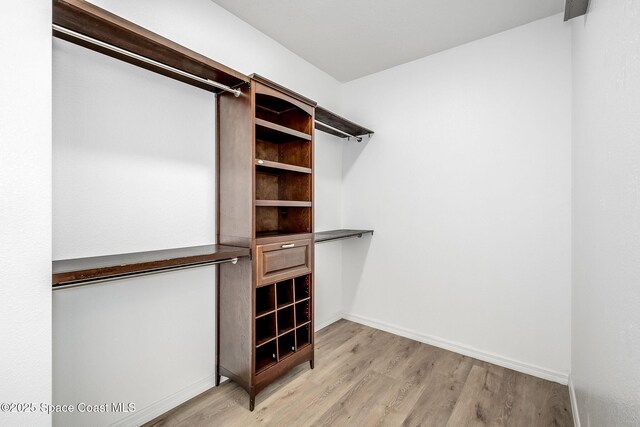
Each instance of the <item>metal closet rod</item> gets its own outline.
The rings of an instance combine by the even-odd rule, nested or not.
[[[124,273],[108,277],[93,279],[89,279],[81,281],[73,282],[67,284],[53,285],[53,291],[73,288],[87,286],[95,284],[129,278],[133,277],[137,277],[167,272],[213,265],[227,263],[237,264],[239,258],[237,257],[227,259],[179,266],[174,266],[144,271],[129,273]]]
[[[138,60],[197,81],[233,94],[235,97],[239,97],[242,92],[238,89],[234,89],[226,85],[216,82],[212,80],[203,78],[173,67],[143,56],[93,38],[69,29],[52,23],[52,28],[55,30],[73,37],[101,47]]]
[[[314,120],[315,122],[320,124],[332,130],[340,133],[344,135],[349,138],[355,138],[357,142],[361,142],[362,141],[362,137],[356,136],[343,131],[327,124],[317,120]]]

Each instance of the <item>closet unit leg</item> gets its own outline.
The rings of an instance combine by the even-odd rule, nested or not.
[[[252,386],[250,393],[250,400],[249,407],[250,411],[253,411],[255,407],[255,398],[256,392],[255,394],[255,390]]]

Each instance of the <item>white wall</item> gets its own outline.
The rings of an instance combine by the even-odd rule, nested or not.
[[[558,15],[344,84],[342,97],[345,115],[377,131],[369,142],[344,146],[343,221],[346,227],[371,227],[376,233],[370,240],[344,243],[343,281],[345,310],[350,318],[561,382],[566,380],[570,364],[571,193],[571,32]]]
[[[122,62],[59,39],[54,39],[53,135],[54,139],[53,258],[62,259],[210,244],[215,242],[215,96],[211,93]]]
[[[211,94],[57,40],[54,44],[54,258],[78,257],[213,243],[215,234],[214,163],[215,110]],[[213,385],[215,354],[214,268],[209,267],[56,292],[54,296],[54,399],[58,402],[135,402],[137,410],[134,414],[60,415],[53,418],[56,425],[107,424],[117,422],[134,425],[156,416]],[[107,0],[94,3],[240,71],[261,73],[332,108],[338,99],[339,83],[208,0],[123,2]],[[342,141],[319,133],[316,140],[316,229],[338,228],[341,220]],[[316,323],[321,326],[334,319],[341,310],[341,252],[339,243],[336,250],[316,252]]]
[[[5,4],[0,19],[0,54],[2,58],[2,77],[0,81],[0,302],[0,342],[2,356],[0,360],[0,403],[51,403],[51,298],[50,283],[51,222],[50,218],[51,186],[51,2],[24,1]],[[0,412],[0,425],[50,426],[50,417],[43,413],[12,413]]]
[[[341,228],[342,222],[341,196],[342,178],[342,152],[344,144],[344,140],[316,131],[315,135],[314,160],[314,227],[316,231],[323,231]],[[315,245],[315,266],[314,270],[315,298],[315,329],[318,330],[342,318],[342,272],[343,254],[341,241],[335,241]]]
[[[629,0],[591,0],[588,14],[573,21],[573,180],[574,184],[573,211],[572,364],[571,377],[576,396],[582,426],[640,426],[640,140],[640,3]]]

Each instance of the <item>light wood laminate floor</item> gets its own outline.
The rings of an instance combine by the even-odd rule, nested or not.
[[[147,424],[154,427],[165,426],[387,426],[573,426],[567,387],[355,323],[341,320],[316,333],[316,354],[315,369],[310,371],[308,363],[298,366],[256,396],[255,412],[248,411],[248,393],[232,382],[227,382],[202,394]]]

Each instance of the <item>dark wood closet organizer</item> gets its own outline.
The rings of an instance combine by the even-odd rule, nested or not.
[[[309,361],[312,369],[314,359],[313,334],[313,139],[315,102],[254,74],[250,86],[242,88],[242,95],[221,94],[217,97],[218,209],[218,243],[248,247],[254,255],[253,262],[240,268],[220,265],[218,304],[217,382],[221,375],[229,377],[247,390],[250,396],[250,409],[254,409],[255,395],[276,378],[295,365]]]
[[[243,386],[250,395],[250,410],[254,408],[256,394],[275,379],[294,366],[308,361],[313,369],[314,358],[314,242],[361,236],[373,230],[334,230],[313,235],[313,165],[314,127],[344,138],[373,132],[316,105],[313,101],[257,74],[247,76],[82,0],[53,0],[54,36],[217,94],[217,244],[193,248],[181,248],[143,253],[54,261],[53,289],[180,268],[188,268],[206,264],[218,264],[217,307],[216,384],[223,374]],[[332,130],[315,121],[316,107]]]

